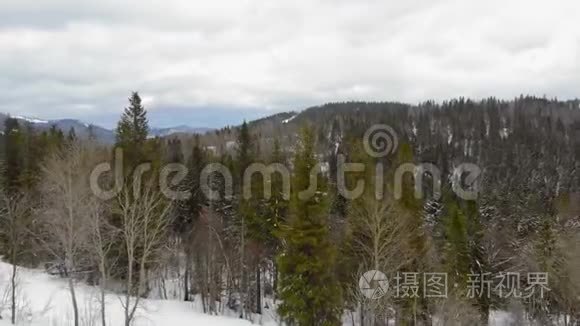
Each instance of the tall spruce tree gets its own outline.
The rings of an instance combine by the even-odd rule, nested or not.
[[[401,197],[395,205],[407,230],[410,230],[405,242],[408,258],[408,262],[401,272],[417,273],[421,274],[429,271],[429,263],[427,260],[428,242],[427,235],[425,231],[425,224],[421,214],[422,208],[422,200],[415,197],[414,186],[414,182],[417,182],[409,172],[403,176],[402,180],[395,180],[395,182],[403,182],[400,186],[401,192]],[[427,324],[430,318],[429,314],[429,303],[425,295],[420,297],[403,298],[400,303],[401,312],[399,315],[401,325],[413,325],[420,321]],[[394,166],[398,168],[405,163],[414,163],[414,155],[412,146],[408,143],[402,143],[399,148]]]
[[[470,257],[468,233],[468,223],[467,216],[460,206],[451,195],[446,201],[446,209],[447,213],[444,217],[445,243],[443,248],[444,258],[444,263],[452,284],[456,284],[460,287],[456,290],[463,291],[466,287],[467,277],[470,272]],[[460,293],[463,295],[466,293]]]
[[[469,201],[465,203],[465,213],[467,217],[468,225],[468,231],[470,262],[470,272],[481,275],[488,273],[493,275],[496,274],[491,265],[488,258],[488,254],[484,241],[484,227],[479,210],[479,204],[475,201]],[[483,295],[476,298],[476,305],[477,305],[481,315],[481,319],[483,323],[488,323],[491,304],[491,296]]]
[[[64,144],[65,140],[64,134],[63,134],[62,130],[57,128],[56,125],[52,125],[49,130],[48,135],[48,141],[49,151],[56,151],[61,149]]]
[[[323,189],[309,199],[300,199],[298,193],[309,187],[310,175],[316,164],[314,144],[314,135],[312,129],[303,129],[294,160],[293,190],[290,206],[290,220],[283,232],[283,239],[284,247],[278,258],[279,274],[280,272],[279,289],[281,303],[278,310],[280,315],[284,321],[291,325],[339,325],[342,313],[342,293],[335,273],[336,255],[336,250],[331,241],[329,235],[328,222],[329,208],[323,193]]]
[[[142,100],[137,92],[133,92],[129,99],[129,106],[126,107],[117,126],[116,133],[116,138],[117,146],[122,147],[125,153],[125,161],[131,166],[138,163],[143,157],[145,150],[144,148],[149,130],[147,115],[147,112],[142,104]]]
[[[174,224],[175,232],[181,239],[186,258],[186,265],[184,279],[184,300],[189,302],[191,293],[189,283],[192,273],[192,268],[194,248],[193,247],[194,226],[201,215],[203,207],[207,204],[206,199],[201,189],[200,180],[201,172],[207,159],[206,154],[200,146],[198,136],[193,147],[192,153],[187,163],[188,174],[181,187],[192,195],[178,203],[176,217]]]
[[[18,120],[11,118],[7,118],[4,123],[4,138],[5,160],[3,170],[3,182],[4,188],[8,195],[13,195],[19,191],[21,186],[21,177],[23,168],[22,141],[22,132]]]
[[[288,207],[288,201],[284,194],[283,176],[277,173],[272,176],[271,183],[272,195],[265,205],[265,219],[264,224],[265,242],[268,257],[273,263],[273,288],[275,292],[278,284],[278,269],[275,256],[279,251],[281,246],[280,232],[282,224],[286,223]],[[270,160],[271,165],[276,163],[285,165],[286,161],[280,146],[279,140],[275,138],[273,151]]]
[[[69,130],[67,137],[67,141],[70,145],[71,144],[77,141],[77,137],[76,132],[73,126]]]
[[[238,135],[237,144],[237,168],[236,175],[237,179],[236,181],[240,187],[242,186],[243,176],[246,169],[252,162],[251,162],[253,154],[252,141],[250,132],[248,124],[244,121],[241,127]]]
[[[34,189],[41,177],[41,165],[44,158],[49,153],[42,143],[42,136],[38,134],[38,133],[31,124],[25,124],[21,129],[20,142],[21,164],[22,162],[20,181],[23,192],[33,192]]]
[[[117,125],[116,134],[116,146],[121,148],[123,152],[124,177],[130,181],[126,185],[132,184],[134,180],[132,172],[139,164],[148,159],[148,154],[152,165],[151,169],[141,182],[142,189],[150,180],[151,176],[157,176],[159,169],[161,157],[161,151],[158,139],[153,139],[149,144],[147,141],[147,136],[149,128],[145,109],[141,103],[141,98],[137,92],[133,92],[129,98],[129,106],[125,108],[120,120]],[[112,255],[116,260],[115,268],[111,273],[120,275],[122,277],[127,277],[129,256],[123,238],[118,237],[115,244],[112,247]],[[114,209],[111,218],[111,223],[118,228],[122,227],[122,217],[118,214],[118,210]],[[132,279],[137,280],[139,276],[135,274]],[[137,193],[132,192],[131,195],[137,197]],[[150,291],[148,282],[147,287],[146,292]],[[139,269],[133,268],[134,274]],[[136,200],[136,198],[131,198],[131,200]]]
[[[247,185],[243,184],[244,174],[247,168],[252,162],[254,155],[254,151],[252,147],[252,139],[249,129],[248,124],[244,121],[238,133],[237,146],[237,153],[235,171],[236,195],[239,199],[239,215],[238,213],[240,228],[240,261],[241,297],[240,313],[240,317],[244,317],[245,309],[249,304],[248,300],[249,288],[249,281],[246,268],[248,258],[246,252],[247,222],[252,216],[256,214],[256,208],[252,200],[247,200],[242,196],[244,187],[252,187],[252,184]]]

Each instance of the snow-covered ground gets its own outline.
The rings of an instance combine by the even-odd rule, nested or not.
[[[42,326],[64,326],[73,325],[70,295],[66,281],[56,276],[47,275],[44,271],[18,268],[18,279],[17,294],[18,300],[17,325]],[[188,303],[175,300],[163,300],[143,299],[133,326],[154,326],[158,325],[171,326],[207,325],[216,326],[251,326],[251,322],[235,318],[235,313],[229,313],[233,317],[213,316],[203,314],[199,302]],[[76,288],[81,317],[80,326],[100,326],[100,306],[98,302],[99,292],[98,288],[78,282]],[[10,280],[12,265],[0,261],[0,326],[10,325]],[[107,326],[122,326],[124,322],[122,305],[119,294],[108,293],[106,297],[107,307]],[[254,322],[259,325],[270,326],[279,324],[271,300],[265,300],[271,309],[264,309],[264,315],[254,318]],[[506,312],[493,312],[490,321],[490,326],[522,325]],[[345,325],[352,325],[352,320],[358,323],[358,317],[347,313],[343,319]]]
[[[18,325],[43,326],[63,326],[72,325],[72,310],[70,302],[70,295],[65,280],[47,274],[42,271],[19,268],[17,290],[19,306],[17,313]],[[224,326],[250,326],[250,322],[234,318],[206,315],[200,312],[195,304],[186,302],[153,300],[143,300],[134,325],[139,326],[152,326],[156,325],[173,326],[207,325]],[[77,292],[81,315],[81,326],[96,326],[101,325],[99,316],[100,312],[100,307],[98,303],[98,289],[78,282]],[[12,265],[0,261],[0,314],[2,318],[0,326],[10,325],[10,306],[9,302],[10,278]],[[123,310],[119,296],[111,293],[106,296],[107,306],[108,325],[112,326],[123,325]]]

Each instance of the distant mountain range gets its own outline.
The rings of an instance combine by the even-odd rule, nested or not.
[[[61,130],[66,134],[72,128],[74,128],[76,135],[82,138],[88,137],[90,128],[98,141],[108,144],[114,143],[115,139],[115,131],[74,119],[45,120],[34,118],[15,115],[11,117],[18,119],[23,124],[28,124],[38,130],[47,130],[53,126]],[[192,127],[184,125],[165,128],[151,128],[149,132],[149,137],[164,137],[176,134],[203,134],[214,129],[210,128],[198,127]],[[4,122],[8,115],[0,113],[0,130],[3,131],[4,126]]]
[[[192,127],[185,125],[178,126],[166,128],[150,128],[149,133],[150,137],[163,137],[172,135],[177,134],[204,134],[209,131],[213,130],[212,128],[198,127]]]

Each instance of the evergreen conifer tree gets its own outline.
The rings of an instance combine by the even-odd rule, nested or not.
[[[306,199],[300,199],[298,193],[308,188],[310,174],[316,163],[313,131],[309,129],[303,129],[301,139],[294,160],[293,192],[290,207],[290,220],[283,232],[283,239],[284,247],[278,258],[280,276],[279,285],[279,292],[282,302],[279,307],[279,313],[283,320],[292,325],[339,325],[342,313],[342,300],[341,289],[335,275],[336,249],[330,240],[328,226],[328,205],[323,195],[318,192],[316,196]]]
[[[144,148],[149,129],[146,111],[142,104],[142,100],[137,92],[133,92],[129,99],[129,106],[126,107],[117,126],[116,133],[116,138],[117,146],[121,146],[125,153],[125,159],[130,167],[134,167],[133,165],[138,164],[141,159],[142,161],[145,150]]]
[[[5,160],[3,170],[3,182],[4,188],[8,195],[16,194],[20,190],[21,184],[21,178],[23,166],[22,149],[22,132],[18,120],[11,118],[7,118],[4,123],[4,140]]]

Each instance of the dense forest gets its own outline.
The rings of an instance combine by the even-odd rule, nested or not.
[[[68,281],[76,326],[81,318],[74,290],[80,281],[122,295],[126,326],[130,326],[141,299],[155,294],[162,299],[201,300],[205,313],[219,315],[227,310],[251,321],[270,310],[286,325],[338,325],[347,321],[361,325],[487,325],[493,311],[508,311],[521,323],[525,320],[542,325],[580,325],[580,102],[522,96],[511,101],[458,99],[420,104],[352,102],[326,104],[299,112],[284,113],[202,134],[150,137],[147,113],[138,94],[133,93],[119,119],[114,146],[102,143],[92,134],[77,136],[74,129],[49,128],[42,131],[11,117],[5,119],[1,145],[0,254],[11,264],[44,268]],[[389,125],[395,138],[390,155],[369,156],[364,144],[366,132],[374,125]],[[465,182],[456,168],[465,162],[480,167],[476,198],[465,199],[454,191],[457,184]],[[367,297],[360,286],[367,270],[385,273],[390,286],[377,296]],[[252,163],[279,164],[291,170],[289,194],[282,174],[243,176]],[[445,295],[428,295],[425,275],[446,275]],[[440,176],[419,169],[398,179],[397,168],[409,163],[418,166],[429,164],[438,168]],[[359,163],[367,168],[340,175],[341,163]],[[365,180],[361,195],[348,199],[340,187],[352,189]],[[169,198],[163,187],[189,192],[186,198]],[[316,180],[318,186],[308,199],[298,195]],[[107,166],[96,182],[103,193],[94,192],[95,168]],[[187,167],[182,176],[177,168],[168,174],[165,167],[172,164]],[[416,179],[421,178],[421,197],[416,196]],[[206,171],[209,163],[227,169]],[[106,310],[101,308],[102,326],[106,326]],[[18,279],[13,269],[13,290]],[[242,196],[247,187],[253,196]],[[375,190],[380,189],[384,196],[377,198]],[[213,196],[207,196],[206,180]],[[233,191],[228,191],[230,173]]]

